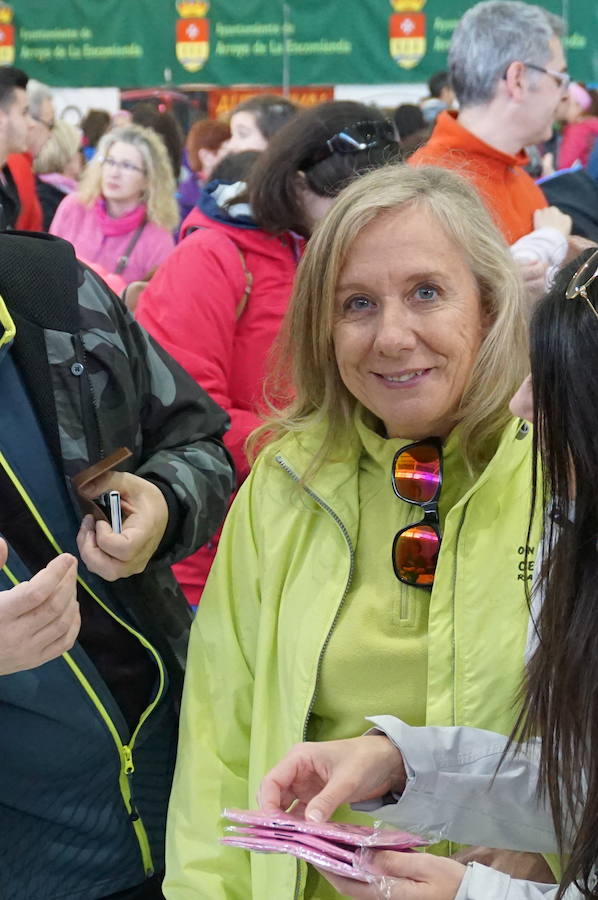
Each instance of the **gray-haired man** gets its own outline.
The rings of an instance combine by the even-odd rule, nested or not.
[[[558,105],[567,93],[569,82],[561,40],[564,28],[560,19],[538,6],[512,0],[489,0],[477,4],[464,15],[453,35],[449,57],[449,75],[459,103],[459,113],[447,111],[440,114],[429,142],[410,159],[411,164],[433,164],[461,171],[473,180],[510,244],[534,229],[532,214],[548,205],[543,194],[524,169],[528,159],[522,148],[549,138]]]

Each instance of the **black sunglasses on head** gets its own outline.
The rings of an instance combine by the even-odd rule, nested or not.
[[[303,172],[335,154],[356,154],[378,146],[393,145],[398,146],[398,142],[393,124],[388,120],[381,120],[377,121],[364,121],[350,124],[327,140],[324,145],[318,148],[308,155],[299,167]]]

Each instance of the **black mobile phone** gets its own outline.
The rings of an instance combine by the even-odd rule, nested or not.
[[[112,490],[104,493],[97,499],[102,507],[111,525],[113,532],[118,534],[122,533],[122,512],[120,494],[117,490]]]

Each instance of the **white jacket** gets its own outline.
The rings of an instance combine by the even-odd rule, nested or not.
[[[408,778],[405,790],[397,802],[367,809],[371,814],[402,828],[421,831],[423,823],[434,841],[447,838],[460,843],[545,853],[558,851],[549,805],[539,800],[536,792],[540,742],[532,741],[518,748],[516,755],[510,754],[495,774],[508,738],[485,730],[466,727],[412,727],[391,716],[378,716],[370,719],[378,731],[387,735],[403,753]],[[455,900],[554,900],[558,887],[519,880],[474,862],[470,864]],[[565,895],[568,900],[577,900],[583,896],[573,885]]]

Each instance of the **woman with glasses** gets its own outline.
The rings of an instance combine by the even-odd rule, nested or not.
[[[356,740],[298,746],[266,776],[261,787],[261,803],[268,811],[285,809],[298,798],[305,805],[305,818],[314,821],[326,820],[340,803],[368,801],[374,817],[446,835],[458,841],[568,853],[560,886],[533,884],[475,864],[466,868],[454,860],[390,853],[354,861],[373,878],[370,886],[332,878],[332,882],[342,894],[364,900],[494,900],[598,897],[598,754],[596,676],[598,661],[598,633],[595,626],[598,521],[596,413],[598,392],[595,370],[598,351],[598,251],[594,250],[565,268],[534,313],[530,329],[531,372],[511,402],[513,413],[534,423],[534,459],[541,457],[542,468],[533,466],[533,492],[544,507],[544,552],[532,597],[526,670],[519,716],[510,737],[470,728],[414,729],[389,715],[372,718],[376,731]]]
[[[245,451],[245,440],[260,423],[267,358],[287,307],[298,260],[305,242],[344,185],[354,176],[398,157],[398,144],[391,124],[379,110],[350,101],[327,103],[298,113],[271,138],[269,145],[249,171],[247,179],[214,181],[202,192],[199,204],[182,224],[183,239],[141,295],[136,311],[137,319],[231,416],[231,428],[224,440],[234,458],[239,485],[246,477],[250,467]],[[192,557],[176,565],[175,573],[191,605],[198,603],[217,545],[217,537]]]
[[[521,679],[527,624],[526,590],[538,534],[535,526],[528,537],[532,440],[527,427],[511,416],[507,404],[528,369],[522,282],[508,248],[472,187],[456,174],[442,169],[388,166],[359,178],[345,189],[311,238],[301,263],[277,356],[280,372],[270,417],[252,444],[262,449],[229,514],[191,638],[178,765],[170,811],[166,896],[292,900],[330,900],[338,894],[317,872],[283,856],[251,855],[218,845],[222,807],[253,807],[261,778],[296,742],[347,739],[363,733],[363,716],[383,709],[413,725],[465,723],[508,733],[513,725],[512,697]],[[338,817],[367,824],[369,820],[343,807]],[[550,876],[543,858],[524,858]]]
[[[101,138],[97,152],[86,168],[77,192],[69,195],[60,204],[50,227],[50,232],[70,241],[81,259],[121,278],[126,284],[147,278],[175,247],[172,232],[178,222],[174,180],[164,143],[152,130],[133,125],[110,130]]]

